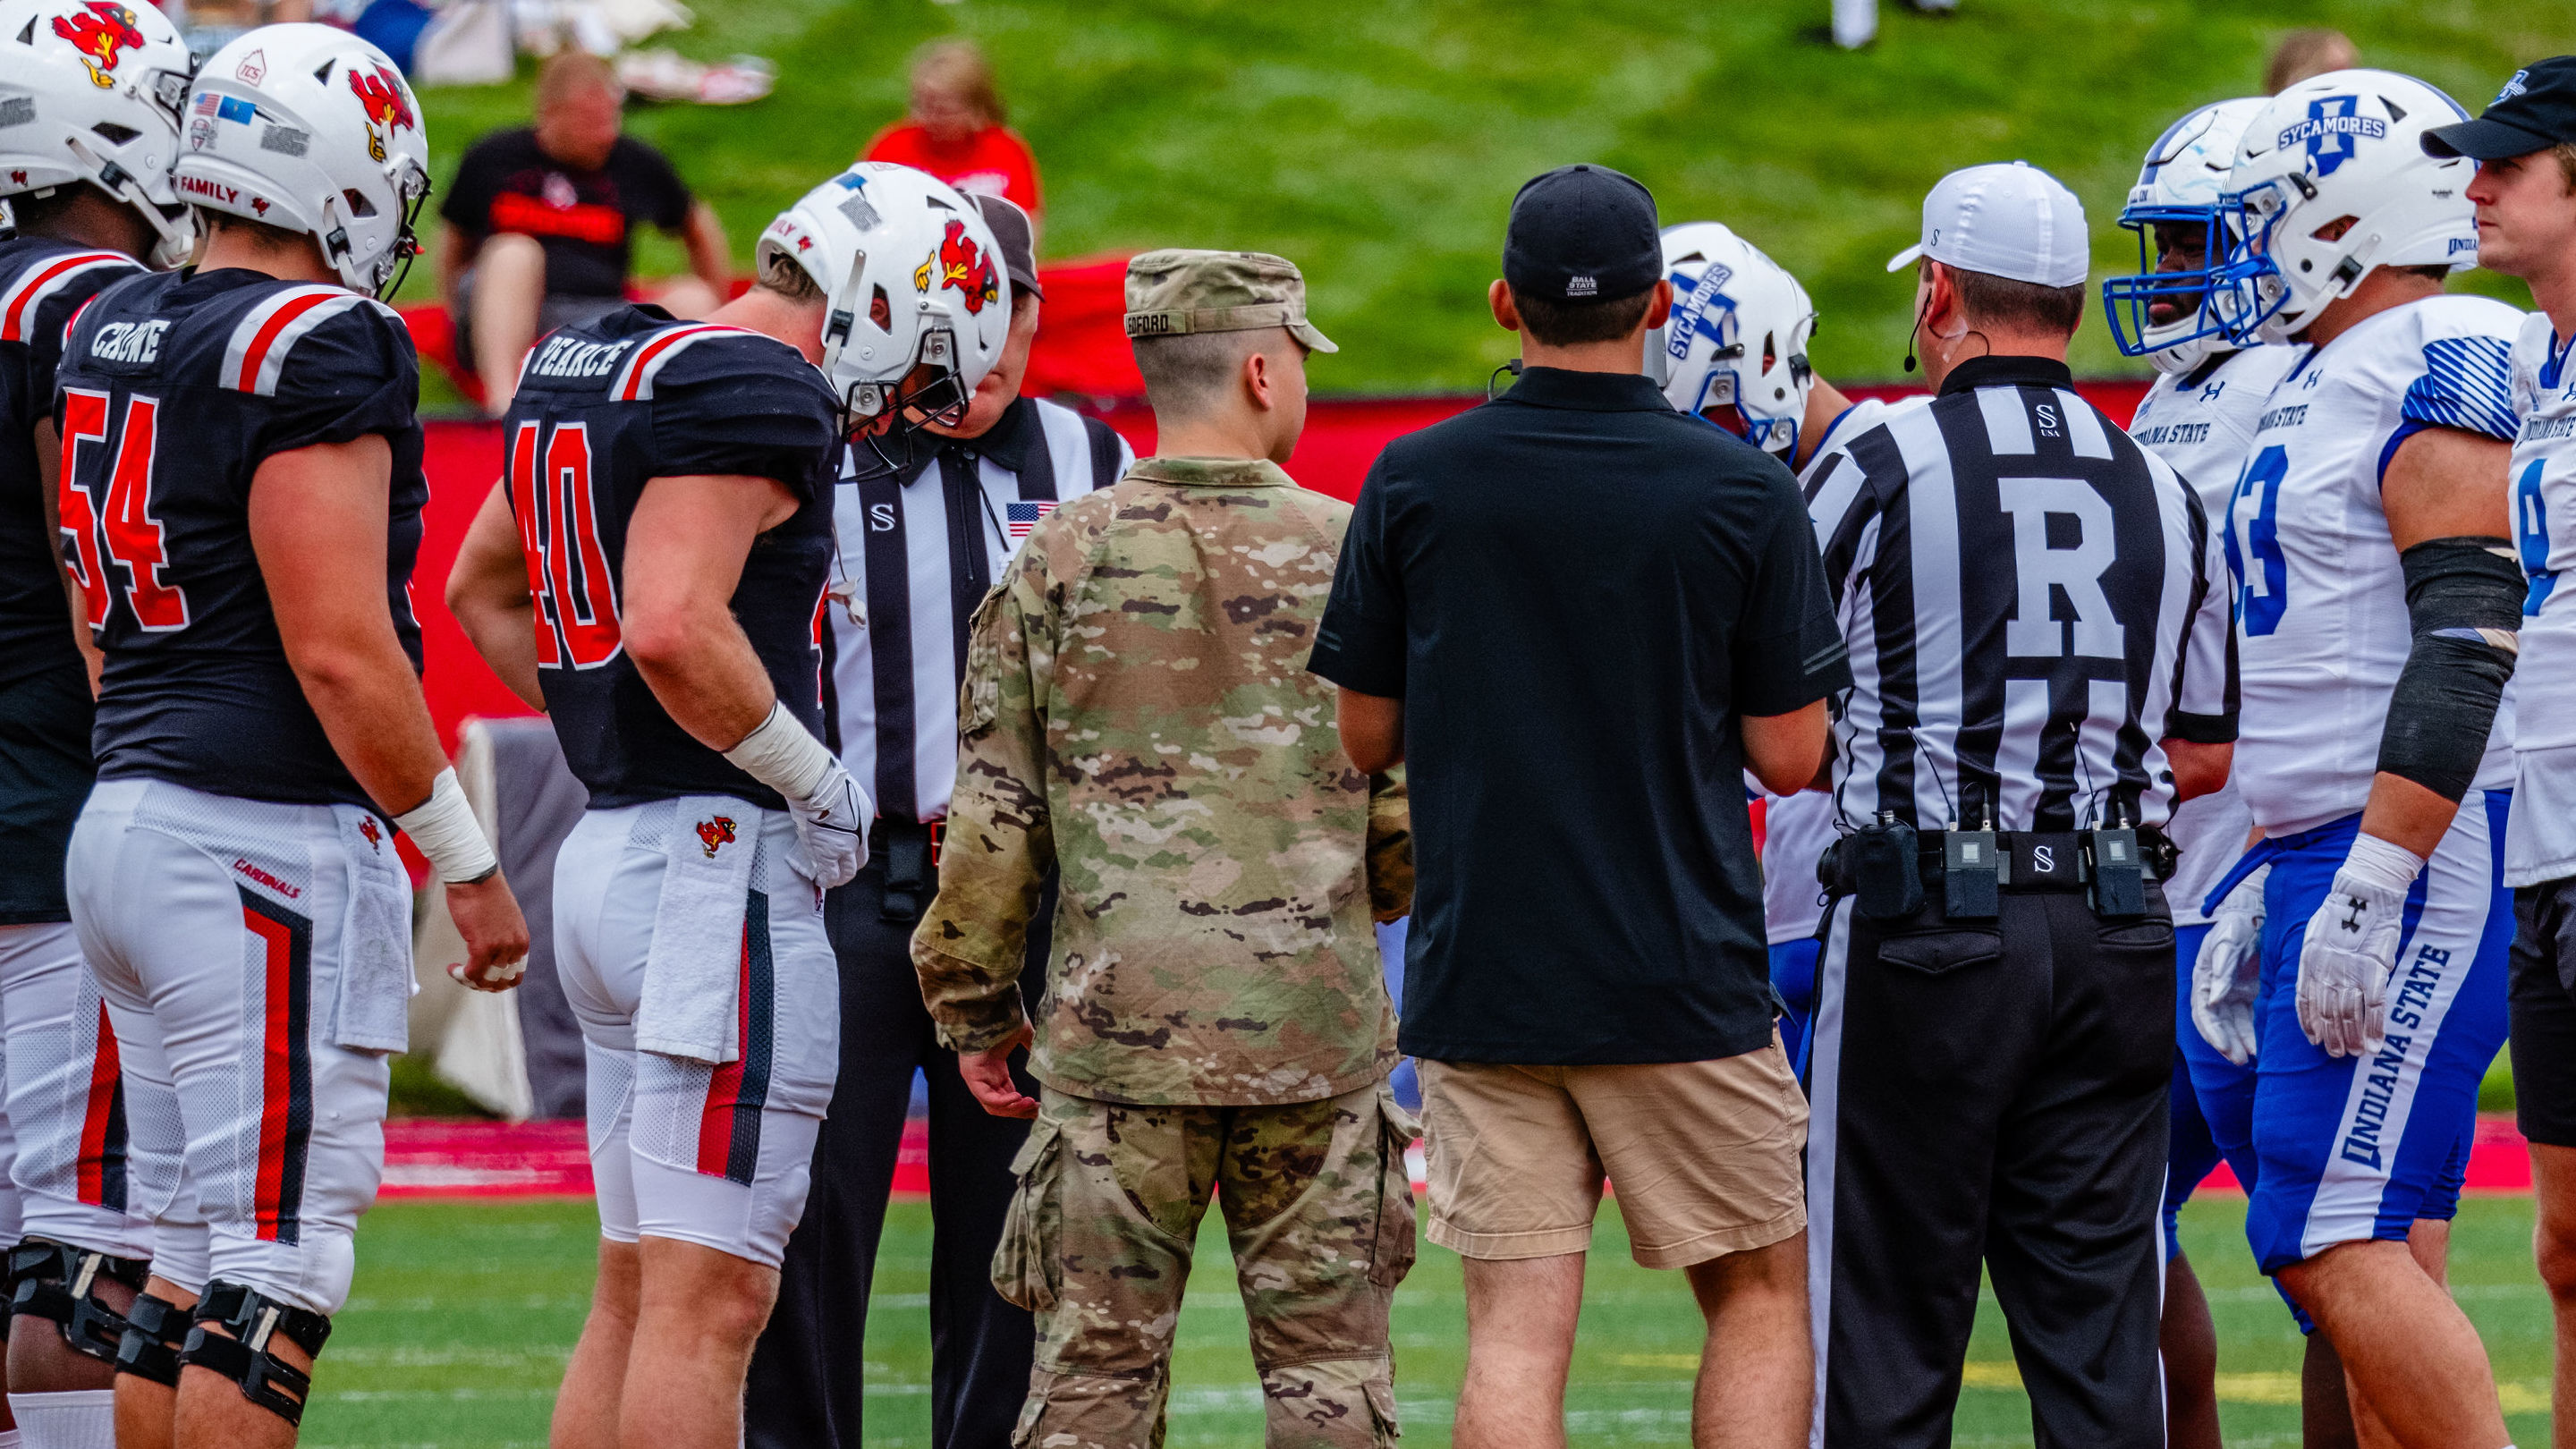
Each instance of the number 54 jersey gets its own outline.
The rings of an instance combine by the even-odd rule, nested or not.
[[[831,493],[842,443],[836,405],[822,374],[785,342],[732,326],[676,322],[657,308],[629,307],[549,335],[526,360],[507,421],[507,498],[519,531],[535,608],[536,652],[547,708],[571,768],[588,789],[593,810],[696,795],[727,795],[776,811],[786,803],[675,723],[623,649],[620,615],[629,526],[649,484],[656,478],[725,475],[773,479],[797,498],[798,512],[754,540],[729,604],[781,703],[821,739],[820,607],[832,554]]]
[[[2419,430],[2440,426],[2507,441],[2515,434],[2508,360],[2523,314],[2492,299],[2444,294],[2377,313],[2299,359],[2272,391],[2231,499],[2227,559],[2238,586],[2242,711],[2233,772],[2256,823],[2271,835],[2301,832],[2357,812],[2367,803],[2391,693],[2411,649],[2412,630],[2399,558],[2381,501],[2382,479],[2401,442]],[[2476,788],[2509,788],[2514,710],[2510,693],[2495,722]]]
[[[417,670],[421,640],[407,593],[427,495],[417,403],[417,360],[408,332],[389,306],[336,286],[281,281],[243,269],[138,275],[103,290],[70,321],[53,397],[64,455],[58,496],[66,562],[87,591],[90,625],[106,657],[94,738],[101,778],[152,777],[223,796],[283,802],[370,804],[332,747],[287,660],[250,535],[252,481],[263,462],[281,453],[381,434],[391,446],[385,585],[395,630]]]

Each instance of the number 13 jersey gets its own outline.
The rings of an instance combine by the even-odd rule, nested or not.
[[[2495,300],[2445,294],[2377,313],[2299,359],[2272,391],[2230,502],[2227,561],[2238,588],[2242,709],[2233,773],[2257,824],[2269,835],[2295,833],[2356,813],[2368,802],[2391,692],[2411,650],[2412,631],[2399,557],[2381,501],[2382,481],[2401,442],[2427,427],[2445,427],[2506,441],[2514,435],[2508,357],[2523,314]],[[2486,790],[2510,786],[2513,711],[2510,694],[2497,716],[2476,786]]]
[[[106,656],[94,740],[101,778],[159,778],[222,796],[295,803],[370,803],[332,747],[285,655],[252,539],[248,512],[255,473],[272,455],[379,434],[392,446],[385,581],[394,627],[416,670],[421,640],[408,595],[426,497],[414,346],[398,315],[380,302],[336,286],[281,281],[243,269],[139,275],[107,288],[70,320],[53,402],[65,453],[58,496],[66,561],[87,592],[92,630]]]

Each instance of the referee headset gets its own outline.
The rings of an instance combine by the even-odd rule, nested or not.
[[[1909,329],[1907,347],[1903,363],[1903,372],[1913,374],[1919,368],[1914,341],[1920,333],[1927,315],[1932,295],[1932,284],[1930,278],[1921,278],[1922,296],[1912,325]],[[1961,341],[1970,336],[1985,336],[1979,329],[1964,327],[1955,338],[1944,338],[1945,341]],[[1925,259],[1950,271],[1949,264],[1929,258]],[[1987,344],[1987,356],[1992,354],[1992,346],[1990,338]]]

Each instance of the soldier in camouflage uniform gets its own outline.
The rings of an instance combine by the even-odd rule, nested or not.
[[[973,619],[960,714],[963,740],[938,893],[912,944],[928,1008],[987,1110],[1036,1115],[993,1279],[1003,1296],[1034,1311],[1041,1340],[1016,1443],[1060,1449],[1147,1449],[1160,1444],[1172,1341],[1201,1218],[1219,1188],[1276,1448],[1384,1446],[1396,1436],[1388,1337],[1390,1295],[1414,1259],[1415,1218],[1403,1151],[1416,1128],[1385,1086],[1397,1053],[1371,922],[1409,910],[1412,861],[1400,778],[1362,775],[1342,753],[1329,687],[1303,668],[1333,578],[1349,506],[1300,488],[1280,469],[1304,421],[1304,355],[1333,345],[1305,320],[1302,278],[1286,260],[1257,254],[1163,251],[1136,257],[1127,276],[1128,322],[1165,447],[1116,485],[1063,506],[1038,525]],[[1017,986],[1024,934],[1050,864],[1061,873],[1052,953],[1028,1062],[1043,1098],[1020,1097],[1002,1066],[1010,1047],[1031,1037]]]

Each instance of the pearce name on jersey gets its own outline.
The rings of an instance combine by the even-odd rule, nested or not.
[[[106,656],[94,739],[102,778],[153,777],[228,796],[297,803],[371,803],[333,750],[285,655],[250,536],[248,505],[257,468],[272,455],[381,434],[391,446],[386,590],[397,634],[417,670],[422,652],[408,593],[426,499],[416,357],[408,331],[389,306],[336,286],[280,281],[248,270],[133,275],[103,290],[71,321],[53,399],[66,457],[58,497],[66,561],[87,592],[92,630]]]
[[[726,326],[675,322],[657,307],[627,307],[587,325],[559,330],[529,357],[506,423],[508,500],[520,532],[535,613],[542,691],[569,764],[598,810],[696,794],[728,795],[774,810],[785,802],[674,722],[623,649],[619,612],[628,525],[648,483],[657,478],[726,474],[776,479],[801,505],[791,518],[757,538],[730,604],[782,703],[819,738],[822,734],[820,608],[832,553],[831,490],[842,443],[836,406],[823,375],[794,348],[764,335]]]
[[[107,284],[145,269],[124,255],[33,237],[0,240],[0,684],[52,669],[80,668],[56,561],[55,538],[46,523],[41,470],[33,430],[37,421],[50,418],[64,326],[70,315]]]
[[[2300,358],[2271,392],[2230,502],[2227,557],[2237,583],[2243,706],[2234,774],[2257,823],[2275,835],[2306,830],[2359,811],[2368,800],[2391,692],[2411,650],[2412,630],[2399,558],[2379,496],[2386,470],[2403,440],[2426,427],[2448,427],[2504,441],[2515,436],[2508,357],[2523,314],[2489,298],[2443,295],[2379,312]],[[2498,714],[2477,786],[2504,789],[2510,782],[2514,695]]]

